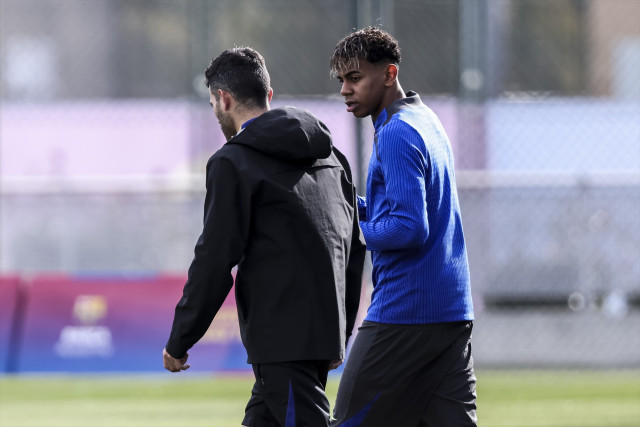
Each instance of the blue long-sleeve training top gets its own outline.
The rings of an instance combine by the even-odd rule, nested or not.
[[[360,225],[372,258],[372,276],[374,288],[366,320],[383,323],[406,324],[439,323],[474,319],[468,262],[455,181],[453,155],[448,138],[437,116],[423,103],[415,92],[409,92],[406,97],[393,103],[382,112],[374,124],[375,136],[368,172],[366,199],[359,198]]]

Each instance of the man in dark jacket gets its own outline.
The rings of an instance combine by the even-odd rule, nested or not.
[[[163,354],[165,368],[173,372],[187,369],[187,351],[203,336],[233,285],[231,270],[237,265],[235,292],[242,340],[257,378],[242,423],[247,426],[327,426],[329,422],[329,403],[324,392],[328,371],[342,363],[347,341],[354,326],[359,301],[365,249],[358,222],[356,193],[347,160],[333,145],[327,127],[311,114],[291,107],[270,110],[269,103],[273,94],[264,60],[258,52],[249,48],[234,48],[226,51],[212,61],[205,73],[211,104],[228,142],[208,160],[204,223],[181,299],[177,305],[171,334]]]

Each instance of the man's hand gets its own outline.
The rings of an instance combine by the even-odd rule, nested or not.
[[[179,372],[190,368],[190,365],[186,364],[189,354],[187,353],[183,358],[179,359],[174,358],[167,352],[165,347],[163,350],[163,362],[164,368],[172,372]]]
[[[332,360],[329,365],[329,370],[333,370],[337,368],[342,365],[343,361],[344,360]]]

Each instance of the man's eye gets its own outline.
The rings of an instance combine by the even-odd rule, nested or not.
[[[353,82],[357,82],[360,78],[360,77],[355,76],[351,78],[352,83]]]

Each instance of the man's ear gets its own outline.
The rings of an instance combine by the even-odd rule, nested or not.
[[[220,89],[218,89],[219,100],[220,104],[221,110],[226,112],[231,110],[235,101],[235,100],[232,95],[228,92],[224,90]]]
[[[274,89],[270,88],[268,94],[268,102],[271,102],[273,95],[273,90]]]
[[[384,82],[385,86],[389,87],[393,85],[397,81],[398,71],[398,66],[395,64],[388,64],[385,69],[385,80]]]

